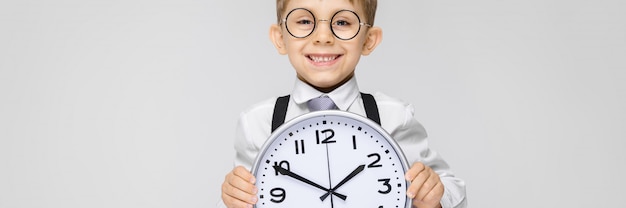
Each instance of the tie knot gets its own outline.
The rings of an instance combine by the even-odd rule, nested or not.
[[[308,101],[307,104],[308,107],[310,111],[328,110],[332,110],[337,109],[337,107],[333,101],[332,100],[332,99],[327,96],[321,96],[323,97],[314,98]]]

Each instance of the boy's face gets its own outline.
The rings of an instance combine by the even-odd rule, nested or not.
[[[273,25],[270,30],[270,37],[280,54],[287,54],[292,65],[295,68],[298,78],[321,91],[326,92],[330,92],[351,78],[361,55],[367,55],[371,53],[381,40],[382,36],[382,30],[377,27],[370,28],[366,26],[361,26],[357,36],[349,40],[341,40],[336,37],[331,30],[329,21],[319,21],[322,20],[330,20],[337,11],[344,10],[350,10],[356,12],[361,19],[361,22],[367,23],[362,7],[357,2],[355,6],[347,0],[291,0],[286,7],[283,18],[291,11],[296,8],[304,8],[311,11],[317,20],[314,31],[309,36],[302,38],[298,38],[294,37],[286,30],[285,23]]]

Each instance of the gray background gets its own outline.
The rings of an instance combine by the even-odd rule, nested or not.
[[[124,0],[97,1],[89,0],[1,0],[0,5],[0,207],[213,207],[218,200],[223,177],[232,167],[233,150],[232,143],[238,113],[249,105],[272,96],[288,94],[293,84],[294,74],[286,57],[277,54],[268,37],[268,28],[275,20],[274,1]],[[466,180],[470,207],[626,207],[623,197],[626,171],[626,11],[626,2],[615,0],[584,1],[580,0],[474,1],[447,1],[381,1],[376,24],[384,29],[384,41],[371,56],[362,58],[357,70],[360,87],[367,92],[380,91],[414,104],[417,119],[429,130],[432,147],[444,156],[458,175]]]

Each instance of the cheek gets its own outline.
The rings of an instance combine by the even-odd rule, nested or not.
[[[350,52],[346,58],[348,63],[353,64],[354,64],[358,63],[362,55],[362,51],[363,47],[360,45],[355,45],[350,48],[346,49],[352,52],[351,54]]]

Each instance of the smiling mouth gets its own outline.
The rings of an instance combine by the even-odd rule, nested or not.
[[[331,62],[335,60],[340,57],[342,56],[340,55],[307,55],[307,58],[315,63],[320,63]]]

